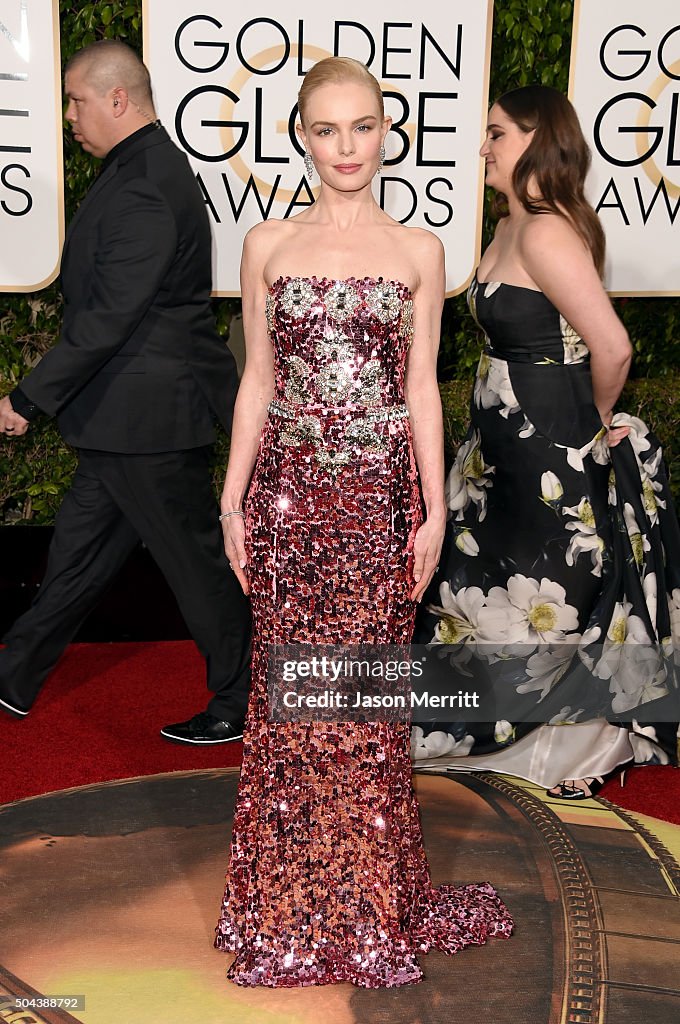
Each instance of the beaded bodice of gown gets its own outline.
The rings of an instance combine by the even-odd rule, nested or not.
[[[377,423],[407,417],[403,403],[405,361],[412,334],[413,301],[405,284],[368,278],[340,281],[280,277],[271,287],[267,300],[267,322],[275,348],[275,393],[270,412],[288,420],[281,441],[290,448],[309,443],[315,450],[317,463],[335,477],[342,466],[349,464],[351,453],[385,453],[385,432],[375,428]],[[341,416],[343,425],[334,421]]]
[[[410,598],[413,542],[421,520],[421,503],[404,390],[405,365],[412,334],[413,300],[405,284],[364,277],[344,280],[281,277],[270,287],[265,315],[275,354],[275,392],[264,428],[246,504],[246,541],[254,623],[252,683],[228,875],[215,946],[237,953],[227,975],[241,985],[295,986],[348,981],[367,987],[392,986],[421,978],[415,952],[435,946],[449,952],[511,932],[510,916],[489,884],[432,887],[411,780],[408,726],[381,722],[271,721],[267,669],[267,652],[273,644],[339,645],[409,643],[416,609]]]

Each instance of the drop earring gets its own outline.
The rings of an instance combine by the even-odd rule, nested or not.
[[[379,162],[377,170],[377,173],[380,174],[382,170],[386,156],[386,152],[384,144],[380,146],[379,157]]]
[[[304,163],[307,176],[311,182],[313,176],[314,170],[314,166],[313,161],[311,155],[309,151],[305,151],[304,159]]]

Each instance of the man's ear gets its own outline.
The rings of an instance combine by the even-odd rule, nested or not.
[[[111,94],[114,117],[120,117],[127,109],[129,101],[129,97],[127,91],[121,87],[117,87],[113,89]]]

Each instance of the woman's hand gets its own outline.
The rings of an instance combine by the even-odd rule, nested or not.
[[[428,517],[418,530],[415,538],[413,550],[413,577],[415,584],[410,596],[413,601],[420,602],[437,568],[441,551],[445,529],[445,517]]]
[[[612,427],[611,424],[613,414],[609,412],[608,416],[603,417],[603,423],[607,430],[607,443],[610,448],[615,446],[631,432],[629,426],[616,426]]]
[[[224,538],[225,552],[231,568],[234,572],[240,584],[245,595],[249,595],[249,583],[246,571],[247,561],[245,547],[245,526],[243,517],[237,514],[229,516],[221,521]]]

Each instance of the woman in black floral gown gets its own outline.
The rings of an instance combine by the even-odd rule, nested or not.
[[[472,423],[447,481],[448,529],[442,565],[427,593],[416,636],[418,642],[448,645],[437,653],[450,661],[457,686],[468,675],[498,696],[513,693],[513,721],[500,714],[494,723],[438,723],[413,729],[413,755],[418,765],[497,769],[546,785],[553,796],[577,800],[597,793],[605,776],[629,761],[667,763],[676,761],[676,725],[672,723],[677,683],[673,655],[680,628],[680,536],[658,443],[638,418],[612,412],[630,365],[631,346],[601,284],[605,240],[598,219],[582,194],[590,156],[572,105],[557,91],[534,85],[508,93],[492,106],[482,154],[486,159],[486,183],[496,190],[497,230],[469,289],[470,310],[486,336],[471,403]]]

